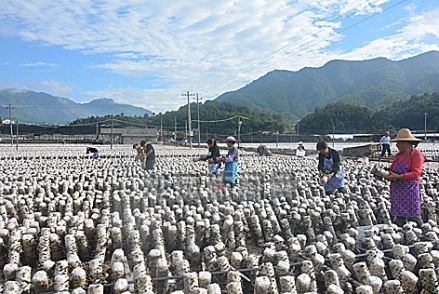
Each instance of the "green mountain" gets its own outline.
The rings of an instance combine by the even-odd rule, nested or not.
[[[26,90],[21,91],[13,89],[0,90],[0,115],[3,120],[9,119],[9,109],[7,109],[10,103],[12,110],[12,119],[25,123],[37,123],[42,124],[46,123],[55,124],[64,124],[77,119],[92,116],[99,116],[120,114],[122,113],[127,116],[137,116],[152,115],[152,112],[143,108],[125,104],[120,104],[116,103],[111,99],[104,98],[94,100],[88,103],[77,103],[67,98],[57,97],[41,92],[37,92]]]
[[[376,132],[381,133],[389,129],[394,134],[401,128],[406,127],[412,130],[424,130],[426,124],[429,131],[439,130],[439,91],[431,94],[427,93],[418,96],[414,95],[408,99],[395,102],[392,105],[385,107],[378,111],[373,111],[369,108],[364,106],[352,105],[340,103],[331,103],[321,108],[317,107],[314,112],[310,113],[300,120],[300,129],[302,133],[310,133],[325,134],[330,133],[334,130],[338,133]]]
[[[348,104],[368,107],[377,110],[399,101],[406,101],[412,95],[418,95],[428,92],[439,92],[439,51],[431,51],[411,58],[399,61],[393,61],[383,58],[360,61],[349,61],[337,60],[331,61],[319,68],[305,68],[296,72],[276,70],[271,72],[236,91],[226,93],[218,97],[216,101],[227,101],[237,105],[246,106],[252,110],[268,113],[274,112],[279,113],[291,119],[301,118],[314,111],[316,107],[323,107],[328,104],[338,101]]]

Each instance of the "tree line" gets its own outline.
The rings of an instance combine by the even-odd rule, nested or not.
[[[259,131],[274,133],[277,131],[282,134],[286,128],[286,122],[283,116],[279,114],[269,114],[254,112],[243,106],[238,106],[228,102],[207,101],[203,104],[190,103],[191,110],[192,130],[197,131],[198,121],[198,111],[199,109],[201,134],[222,135],[231,135],[236,136],[238,131],[238,119],[242,122],[240,125],[240,130],[241,134],[247,134],[261,132]],[[70,125],[80,125],[96,123],[107,126],[113,124],[114,127],[127,127],[131,126],[144,127],[157,127],[159,130],[161,125],[165,131],[174,132],[176,127],[178,132],[185,132],[188,119],[188,107],[186,104],[175,111],[168,111],[164,113],[159,113],[154,116],[149,116],[146,114],[143,116],[126,116],[122,113],[118,115],[94,116],[78,119],[70,123]]]
[[[435,130],[439,125],[439,93],[435,92],[416,96],[411,96],[409,100],[398,101],[380,110],[375,111],[367,107],[352,105],[341,103],[331,103],[321,108],[317,107],[313,113],[309,114],[300,120],[299,125],[301,133],[307,133],[324,134],[331,133],[335,130],[336,133],[375,133],[387,130],[394,132],[404,127],[414,130],[423,130],[426,122],[428,130]],[[296,124],[296,131],[298,127]]]

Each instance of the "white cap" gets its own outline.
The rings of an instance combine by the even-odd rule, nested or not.
[[[301,141],[297,144],[302,145],[304,143]]]

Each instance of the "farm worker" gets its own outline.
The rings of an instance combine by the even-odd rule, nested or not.
[[[97,149],[93,147],[87,147],[86,150],[87,155],[89,153],[93,153],[93,160],[97,160],[99,157],[99,153]]]
[[[409,220],[413,220],[419,228],[423,223],[421,218],[420,193],[419,185],[422,168],[424,162],[424,158],[422,154],[416,147],[421,140],[417,139],[412,135],[410,130],[406,128],[401,128],[395,139],[392,139],[391,142],[396,142],[396,146],[399,150],[390,166],[390,175],[385,177],[385,179],[391,181],[390,188],[391,215],[397,218],[395,222],[398,226],[402,226]]]
[[[387,150],[388,156],[392,155],[391,154],[390,143],[391,139],[390,136],[390,132],[386,131],[384,136],[380,139],[381,153],[380,157],[384,156]]]
[[[213,139],[208,139],[206,142],[209,148],[208,153],[207,155],[204,155],[199,158],[204,161],[208,160],[208,170],[210,174],[216,174],[221,165],[222,164],[217,162],[220,157],[220,153],[218,145],[217,147],[217,142]]]
[[[239,154],[238,150],[234,145],[237,141],[234,137],[230,136],[226,138],[226,142],[227,146],[229,149],[227,156],[225,158],[221,158],[217,161],[220,162],[225,162],[225,166],[224,170],[223,179],[224,184],[229,184],[233,187],[236,183],[236,178],[238,170],[238,162]]]
[[[317,143],[316,149],[319,153],[318,159],[319,159],[318,167],[319,173],[319,177],[326,175],[327,177],[327,181],[324,187],[325,189],[325,193],[328,195],[332,193],[336,190],[341,193],[346,193],[345,184],[344,173],[341,166],[340,161],[340,157],[337,151],[329,147],[325,141],[321,141]]]
[[[137,152],[137,154],[135,158],[136,162],[138,159],[139,161],[143,161],[143,150],[141,146],[137,144],[134,144],[133,147]]]
[[[303,143],[301,140],[298,144],[297,151],[296,153],[298,157],[304,157],[306,153],[306,150],[304,146],[303,147]]]
[[[147,170],[151,170],[154,168],[155,160],[155,151],[151,143],[152,142],[146,142],[143,146],[144,169]]]

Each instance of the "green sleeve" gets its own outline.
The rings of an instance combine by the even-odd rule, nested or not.
[[[333,166],[333,171],[335,175],[340,169],[340,158],[339,154],[336,150],[332,149],[331,150],[331,154],[333,158],[334,163]]]
[[[323,173],[324,169],[324,156],[323,154],[319,154],[319,158],[318,171],[322,171]]]
[[[336,174],[340,169],[340,162],[334,162],[333,169],[334,174]]]

